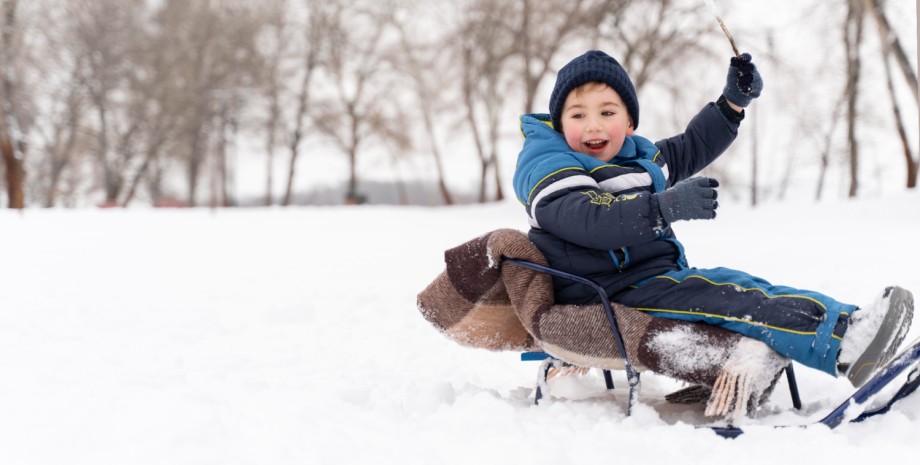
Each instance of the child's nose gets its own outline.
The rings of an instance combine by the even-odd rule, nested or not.
[[[586,125],[586,129],[589,131],[597,131],[601,129],[602,127],[599,119],[595,117],[589,117]]]

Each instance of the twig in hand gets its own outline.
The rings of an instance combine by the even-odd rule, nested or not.
[[[722,29],[724,33],[728,39],[736,57],[740,57],[740,53],[735,43],[732,35],[717,10],[713,0],[705,0],[706,5],[707,5],[716,18]]]

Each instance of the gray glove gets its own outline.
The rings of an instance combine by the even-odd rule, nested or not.
[[[686,179],[663,192],[652,195],[657,199],[662,219],[669,224],[679,220],[708,219],[715,218],[718,205],[716,188],[719,184],[717,180],[705,177]]]
[[[741,107],[747,107],[753,99],[760,96],[763,88],[763,80],[755,65],[751,62],[752,58],[749,53],[744,53],[739,57],[732,57],[730,61],[730,66],[728,71],[726,85],[723,91],[723,94],[727,100]]]

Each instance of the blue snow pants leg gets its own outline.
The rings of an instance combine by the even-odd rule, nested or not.
[[[804,365],[821,370],[836,376],[836,358],[849,316],[858,307],[838,302],[820,293],[775,285],[746,273],[726,268],[702,269],[690,268],[670,272],[644,280],[612,296],[612,300],[657,317],[715,325],[762,341],[781,354]]]

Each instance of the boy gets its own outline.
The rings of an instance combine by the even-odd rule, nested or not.
[[[615,59],[600,51],[589,51],[560,69],[550,100],[550,115],[523,115],[521,121],[525,140],[514,175],[514,191],[527,210],[532,228],[528,234],[552,267],[592,279],[606,289],[611,299],[655,316],[717,325],[765,342],[782,355],[835,376],[844,374],[856,386],[862,385],[875,369],[891,358],[910,327],[913,311],[912,295],[897,286],[886,289],[871,306],[860,309],[818,293],[774,285],[745,273],[724,268],[690,269],[670,224],[678,221],[715,218],[717,181],[707,178],[689,178],[719,157],[735,138],[746,106],[761,93],[763,82],[748,53],[732,59],[722,97],[707,105],[691,120],[684,133],[655,143],[634,134],[639,122],[639,107],[635,90],[625,70]],[[597,298],[591,289],[560,279],[554,279],[556,302],[572,304],[593,303]]]

